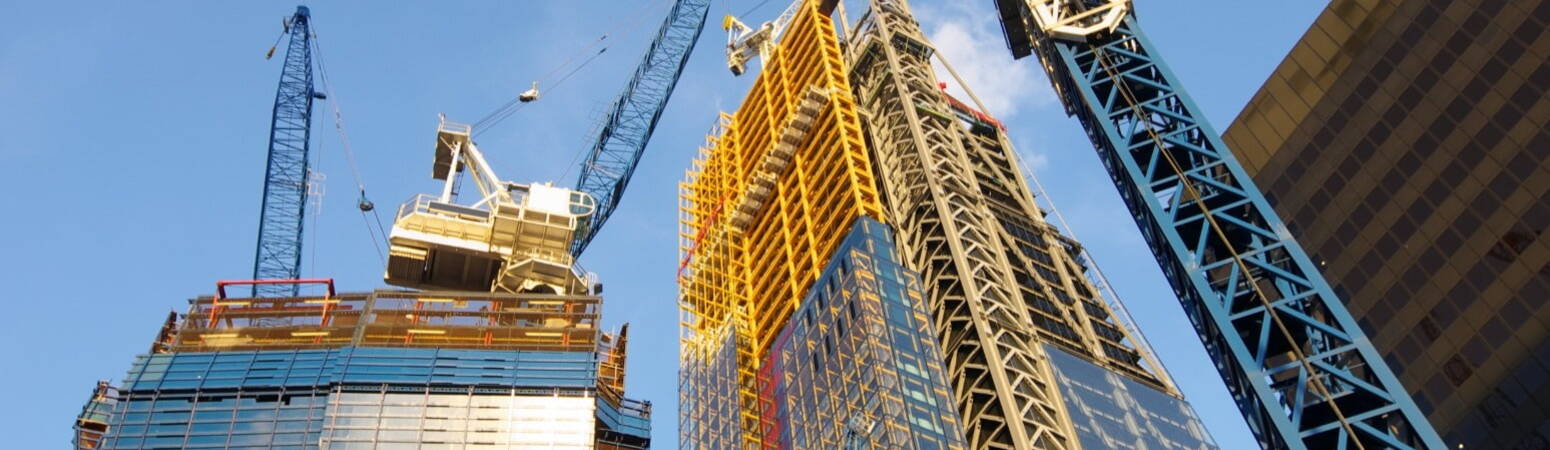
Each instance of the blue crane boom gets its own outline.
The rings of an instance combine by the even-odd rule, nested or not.
[[[571,254],[579,256],[616,208],[656,126],[701,32],[709,10],[710,0],[676,0],[625,89],[613,104],[595,143],[583,161],[575,186],[577,190],[588,193],[596,199],[598,207],[582,236],[572,245]]]
[[[1309,258],[1158,55],[1141,30],[1128,0],[995,0],[1014,57],[1038,54],[1069,114],[1079,119],[1260,445],[1268,449],[1442,449],[1442,441]]]
[[[287,20],[286,32],[289,38],[273,110],[253,278],[258,279],[299,279],[302,252],[304,216],[308,197],[308,157],[310,137],[310,121],[313,99],[322,97],[313,88],[310,23],[308,7],[298,6],[296,12]],[[253,297],[284,297],[297,295],[298,285],[271,284],[253,286]]]

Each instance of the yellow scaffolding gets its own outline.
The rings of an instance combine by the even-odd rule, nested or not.
[[[757,377],[760,364],[774,340],[855,219],[863,215],[884,222],[882,210],[833,21],[816,0],[804,0],[781,35],[739,110],[732,115],[722,114],[680,186],[680,250],[682,258],[679,274],[683,361],[704,360],[722,343],[709,332],[728,326],[737,332],[740,411],[745,445],[758,446],[760,429]]]

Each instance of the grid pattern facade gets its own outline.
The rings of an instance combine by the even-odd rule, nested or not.
[[[1218,448],[1188,403],[1129,377],[1121,376],[1056,347],[1047,346],[1067,408],[1070,413],[1079,443],[1086,449],[1214,450]]]
[[[585,352],[451,350],[349,347],[327,350],[257,351],[152,354],[139,357],[126,377],[109,414],[108,431],[99,449],[177,448],[379,448],[436,449],[467,448],[595,448],[641,448],[649,435],[649,411],[634,403],[617,406],[595,395],[597,357]],[[620,442],[608,444],[605,433]]]
[[[877,165],[886,212],[894,219],[906,267],[922,274],[935,332],[944,352],[953,397],[972,448],[1065,449],[1080,448],[1070,419],[1042,344],[1049,343],[1166,392],[1175,392],[1146,353],[1090,281],[1080,256],[1080,246],[1044,222],[1016,162],[1016,156],[999,123],[945,95],[938,87],[930,62],[933,50],[903,1],[875,1],[846,50],[854,71],[852,77]]]
[[[766,448],[791,449],[965,449],[963,432],[949,397],[941,355],[933,333],[918,275],[900,266],[887,225],[861,217],[831,259],[824,272],[785,327],[766,364],[765,395],[775,411],[765,433]]]
[[[76,448],[402,448],[406,449],[521,448],[649,449],[651,404],[623,398],[626,333],[602,333],[595,327],[601,300],[594,296],[381,290],[373,292],[335,294],[328,280],[301,280],[329,284],[326,296],[279,298],[225,298],[228,286],[252,282],[219,282],[217,295],[191,299],[187,314],[168,316],[148,353],[138,357],[118,389],[100,389],[78,421],[101,431],[98,444],[78,439]]]
[[[1550,85],[1550,0],[1505,0],[1372,2],[1336,0],[1325,10],[1224,135],[1298,239],[1308,248],[1413,397],[1449,444],[1471,448],[1550,448],[1550,443],[1550,249],[1550,131],[1550,101],[1543,100]]]
[[[680,361],[679,385],[679,442],[682,450],[712,450],[744,448],[743,422],[744,412],[740,405],[737,333],[728,325],[706,334],[696,352],[685,352]],[[753,414],[751,423],[758,427],[758,416]]]
[[[100,448],[102,439],[107,431],[108,424],[112,419],[112,411],[118,396],[116,390],[105,380],[99,382],[94,390],[91,398],[83,408],[75,423],[72,443],[75,449],[93,449]]]
[[[740,429],[748,445],[758,445],[761,413],[756,385],[759,367],[783,325],[822,270],[824,263],[857,217],[883,218],[855,107],[846,79],[833,21],[819,7],[819,1],[807,0],[797,5],[792,18],[766,59],[744,102],[735,114],[723,116],[681,185],[681,250],[683,258],[679,274],[683,362],[711,359],[720,342],[713,332],[727,327],[736,335]],[[697,386],[684,386],[687,392],[705,392]]]

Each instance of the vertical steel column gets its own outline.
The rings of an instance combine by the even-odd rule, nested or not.
[[[942,344],[948,379],[971,449],[1077,449],[1074,431],[1056,391],[1054,378],[1037,340],[1029,309],[1017,290],[996,223],[980,190],[962,131],[937,86],[929,61],[932,50],[903,2],[873,0],[869,20],[873,21],[855,36],[849,57],[853,72],[851,79],[860,103],[888,216],[892,218],[905,264],[921,273],[936,331]]]
[[[1443,448],[1442,442],[1342,304],[1225,145],[1157,55],[1130,13],[1111,31],[1086,36],[1086,40],[1056,39],[1030,27],[1025,3],[998,1],[1014,55],[1037,51],[1071,115],[1080,120],[1220,372],[1262,446],[1277,449],[1312,449]]]

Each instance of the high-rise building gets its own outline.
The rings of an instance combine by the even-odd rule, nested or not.
[[[521,185],[496,179],[469,137],[467,125],[443,123],[438,135],[436,176],[449,184],[441,197],[417,196],[402,208],[388,238],[392,247],[386,282],[424,290],[379,290],[363,293],[335,293],[332,280],[261,280],[218,283],[216,294],[192,299],[186,312],[169,316],[146,354],[138,356],[119,387],[100,384],[77,421],[76,448],[127,449],[160,448],[436,449],[447,448],[644,449],[650,447],[650,404],[624,398],[626,327],[613,334],[600,331],[601,302],[595,277],[576,268],[568,250],[595,205],[586,194],[541,184]],[[240,287],[271,284],[311,287],[292,297],[236,297],[229,294]],[[450,187],[461,172],[469,172],[482,193],[476,206],[458,205]]]
[[[680,269],[680,303],[682,314],[680,421],[680,445],[693,449],[756,448],[776,446],[772,429],[794,430],[777,424],[768,380],[785,375],[769,373],[764,367],[791,318],[820,278],[832,269],[825,267],[859,218],[883,219],[832,19],[813,0],[794,4],[780,30],[765,38],[762,66],[744,103],[734,114],[721,117],[681,187],[684,259]],[[868,416],[866,421],[893,420],[885,416]],[[854,386],[872,393],[881,386]]]
[[[1163,448],[1214,449],[1215,445],[1156,362],[1091,279],[1079,245],[1043,220],[1000,122],[944,94],[931,71],[932,48],[902,1],[875,1],[843,42],[823,1],[798,1],[762,35],[750,30],[764,64],[745,101],[736,113],[722,116],[682,186],[681,306],[684,311],[680,395],[680,440],[686,448],[922,448],[1069,449],[1145,445]]]
[[[1550,448],[1550,241],[1545,234],[1550,217],[1550,101],[1543,100],[1550,85],[1550,1],[1335,0],[1327,7],[1223,135],[1299,241],[1309,250],[1422,410],[1450,444],[1470,448]]]
[[[1215,448],[1148,350],[1118,317],[1089,277],[1081,246],[1048,224],[1029,189],[1001,123],[944,93],[932,69],[933,48],[903,0],[874,0],[847,47],[847,59],[878,177],[885,212],[893,219],[905,265],[921,273],[938,338],[943,347],[955,399],[973,448],[1111,448],[1118,442],[1156,442],[1179,448]],[[1156,411],[1147,404],[1126,401],[1084,402],[1076,392],[1096,389],[1070,386],[1071,375],[1086,369],[1061,365],[1091,365],[1176,404]],[[1133,436],[1119,436],[1119,429],[1081,421],[1084,417],[1127,417],[1148,420],[1178,420],[1180,427],[1142,428]],[[1119,407],[1096,414],[1092,408]]]
[[[764,441],[773,448],[815,448],[964,449],[964,435],[949,398],[942,357],[931,328],[918,275],[900,265],[888,226],[864,217],[857,220],[828,263],[825,270],[788,321],[761,368],[761,394],[772,410]]]
[[[290,298],[197,298],[150,352],[136,358],[105,413],[87,408],[107,428],[97,449],[170,448],[436,448],[483,445],[495,448],[644,448],[649,445],[649,404],[621,398],[616,385],[599,376],[622,351],[614,353],[595,326],[601,306],[597,297],[587,295],[503,294],[386,291]],[[566,327],[542,326],[544,321],[570,321]]]

